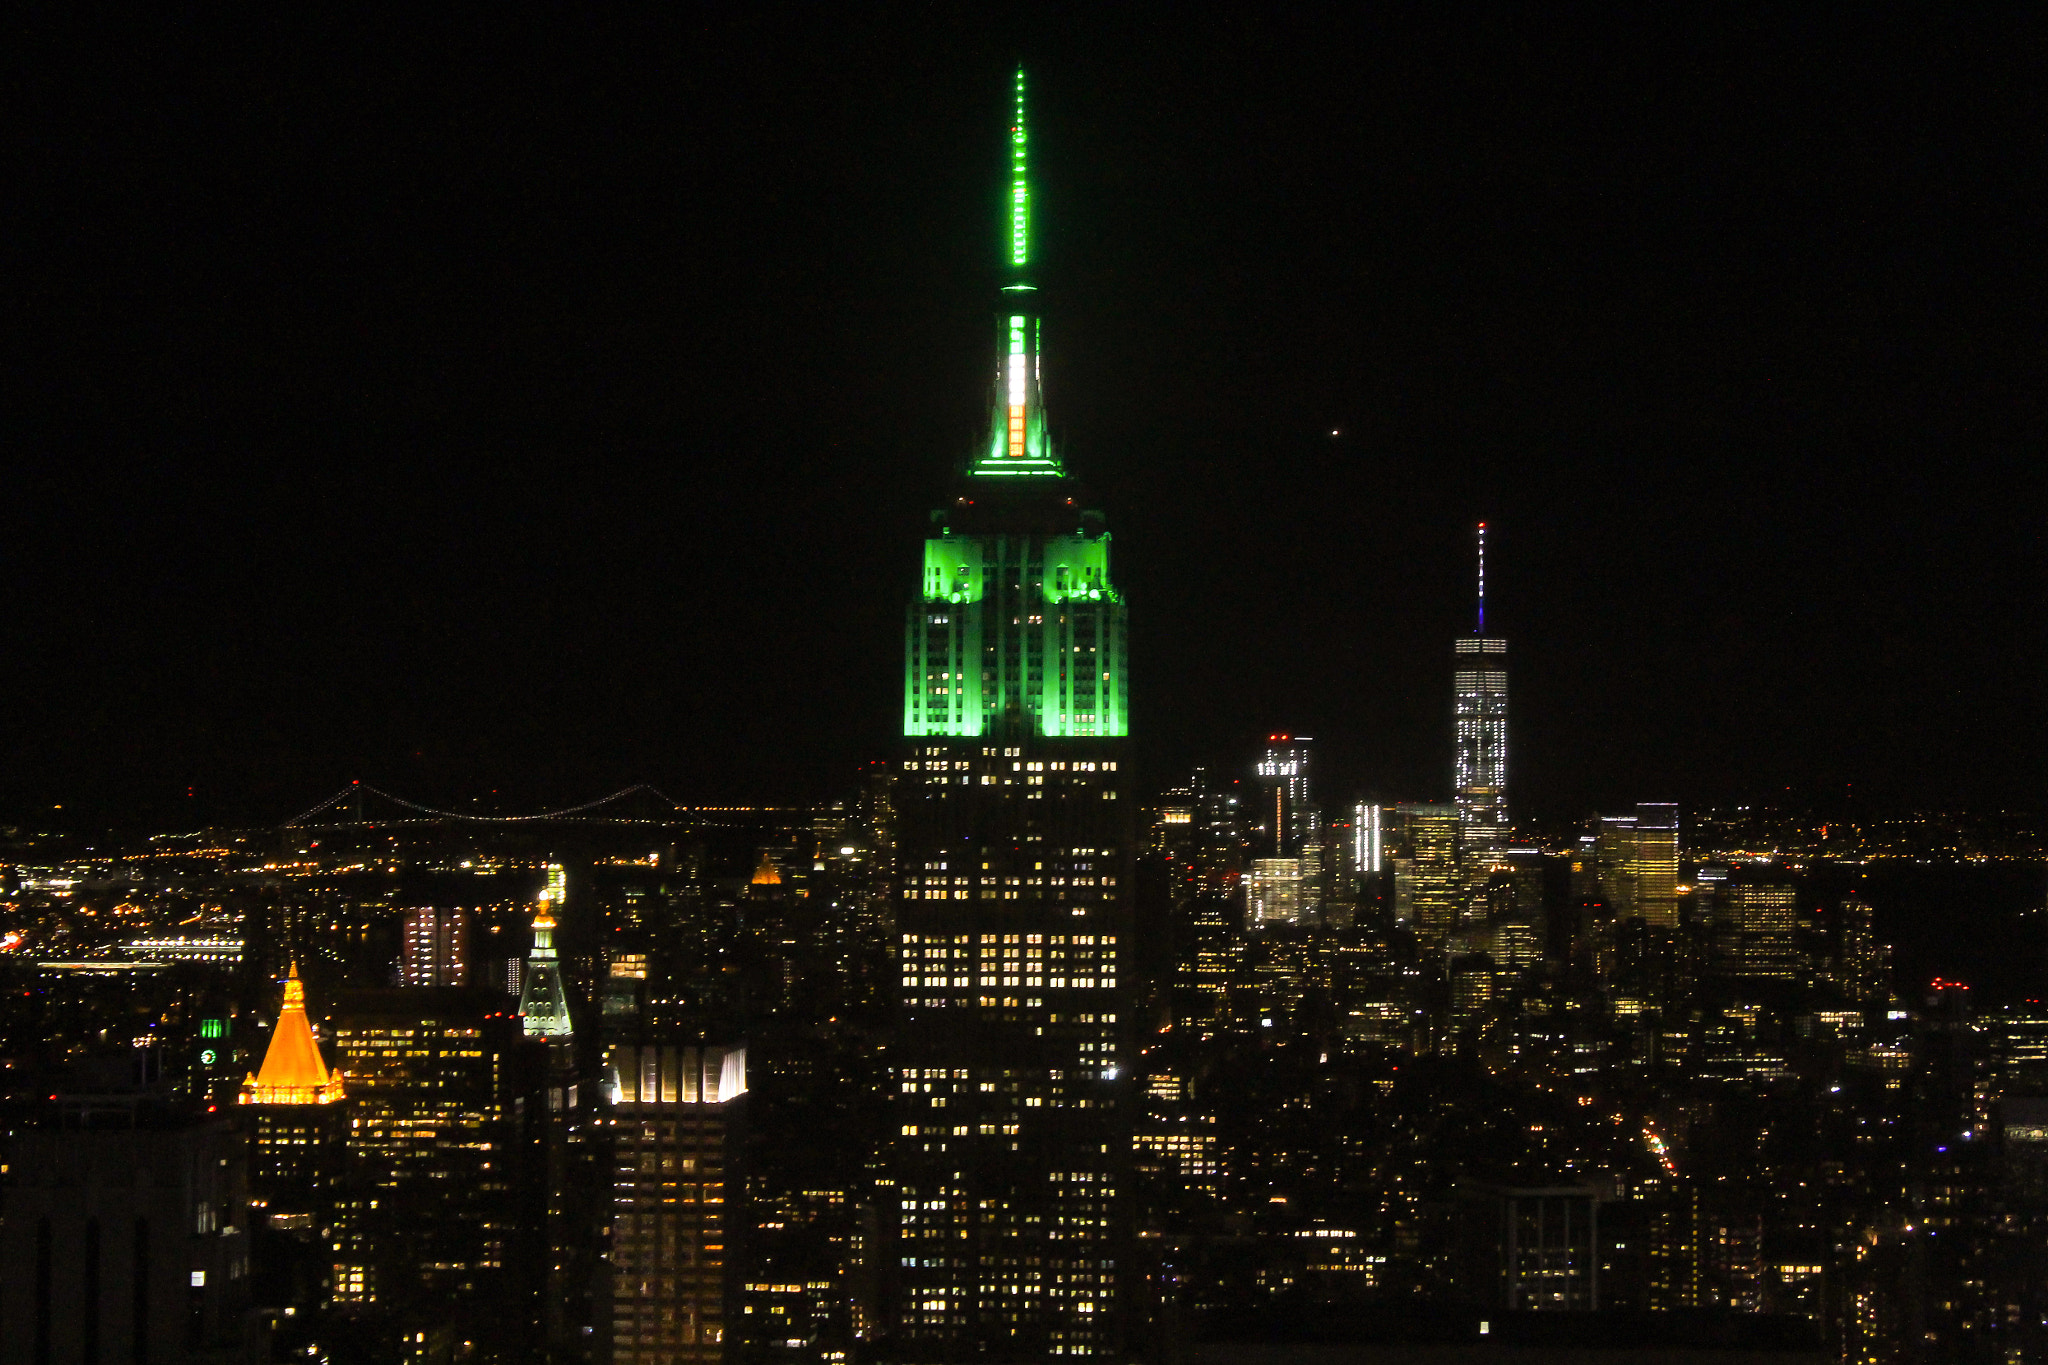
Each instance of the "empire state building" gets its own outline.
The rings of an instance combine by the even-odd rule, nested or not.
[[[1125,605],[1111,578],[1110,534],[1050,440],[1040,379],[1043,337],[1033,256],[1024,76],[1018,72],[1009,147],[1008,217],[997,309],[991,422],[986,442],[966,458],[948,502],[933,513],[906,628],[899,904],[900,1026],[892,1057],[899,1115],[891,1166],[899,1206],[894,1324],[899,1357],[914,1361],[1019,1360],[1118,1353],[1124,1164],[1129,1145],[1124,1079],[1131,839]]]

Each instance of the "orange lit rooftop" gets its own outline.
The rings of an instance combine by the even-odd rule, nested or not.
[[[304,990],[293,964],[285,984],[283,1007],[259,1072],[246,1080],[238,1102],[245,1104],[327,1104],[343,1098],[342,1073],[329,1071],[323,1060],[305,1011]]]

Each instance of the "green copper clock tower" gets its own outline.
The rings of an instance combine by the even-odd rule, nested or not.
[[[949,502],[931,516],[920,583],[908,607],[896,914],[900,983],[897,1037],[891,1051],[899,1114],[891,1166],[899,1205],[892,1351],[903,1362],[1010,1361],[1121,1355],[1128,1095],[1130,819],[1125,605],[1110,576],[1109,533],[1051,443],[1041,389],[1042,324],[1033,250],[1024,77],[1018,73],[1008,151],[1010,171],[989,438],[964,461]]]

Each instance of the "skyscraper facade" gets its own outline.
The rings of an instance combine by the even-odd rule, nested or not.
[[[1249,923],[1313,919],[1320,907],[1325,880],[1324,843],[1321,815],[1312,798],[1311,738],[1273,734],[1253,773],[1260,787],[1260,818],[1266,830],[1265,856],[1259,863],[1274,880],[1268,884],[1288,883],[1279,903],[1268,901],[1262,912],[1248,915]]]
[[[1441,947],[1458,924],[1463,900],[1460,878],[1460,810],[1452,804],[1406,803],[1386,808],[1385,821],[1390,849],[1389,865],[1394,874],[1396,918],[1411,926],[1419,942],[1430,948]]]
[[[1169,793],[1169,803],[1160,810],[1155,851],[1168,860],[1169,891],[1175,910],[1175,984],[1197,988],[1220,999],[1238,965],[1234,944],[1241,917],[1237,900],[1246,863],[1238,800],[1227,788],[1212,787],[1206,769],[1195,769],[1187,786]]]
[[[1635,913],[1649,924],[1674,929],[1678,923],[1677,889],[1680,855],[1680,825],[1678,807],[1671,803],[1644,803],[1637,806],[1635,853],[1633,867]]]
[[[341,1075],[328,1069],[310,1027],[303,986],[293,965],[285,982],[281,1012],[258,1071],[246,1079],[238,1099],[247,1111],[251,1256],[259,1303],[304,1309],[324,1305],[331,1293],[333,1262],[327,1238],[342,1168],[347,1116]]]
[[[401,937],[401,980],[407,986],[460,986],[468,984],[468,912],[462,908],[422,906],[407,910]]]
[[[894,1058],[900,1120],[891,1164],[899,1205],[894,1329],[900,1358],[923,1361],[1108,1355],[1118,1350],[1120,1183],[1128,1142],[1120,1037],[1129,1023],[1125,963],[1132,844],[1124,744],[1128,724],[1125,607],[1110,577],[1108,532],[1053,448],[1043,416],[1021,72],[1010,139],[1008,266],[1000,291],[996,382],[989,442],[970,458],[948,505],[935,512],[907,628],[904,733],[910,741],[898,803],[900,1022]]]
[[[1384,849],[1383,811],[1380,805],[1360,802],[1354,806],[1352,825],[1352,871],[1359,875],[1375,875],[1383,871]]]
[[[1728,931],[1722,937],[1733,949],[1732,956],[1723,960],[1722,971],[1735,977],[1790,980],[1798,976],[1799,958],[1796,941],[1797,919],[1797,892],[1795,886],[1782,876],[1765,873],[1734,878],[1716,895],[1716,914]]]
[[[554,913],[566,905],[566,871],[560,864],[550,865],[533,926],[533,942],[526,966],[519,1008],[522,1029],[543,1072],[544,1100],[530,1128],[538,1140],[540,1209],[545,1235],[542,1325],[549,1341],[559,1347],[571,1341],[585,1308],[576,1301],[587,1289],[590,1278],[583,1214],[572,1188],[573,1146],[582,1135],[582,1102],[577,1077],[573,1019],[553,935],[558,923]]]
[[[1254,927],[1275,923],[1295,923],[1303,916],[1303,877],[1302,860],[1290,857],[1254,859],[1244,877],[1247,924]]]
[[[220,1120],[185,1121],[156,1105],[108,1105],[109,1096],[95,1096],[62,1123],[10,1133],[5,1201],[6,1235],[0,1241],[0,1361],[8,1365],[45,1365],[51,1362],[174,1362],[248,1359],[251,1270],[245,1147],[242,1134]]]
[[[746,1091],[745,1049],[625,1044],[608,1049],[607,1065],[612,1091],[612,1128],[611,1359],[619,1365],[674,1365],[678,1362],[719,1362],[725,1358],[728,1240],[737,1231],[728,1220],[728,1189],[736,1189],[728,1170],[738,1105]]]
[[[1488,634],[1485,617],[1485,523],[1478,526],[1478,608],[1474,634],[1454,641],[1455,797],[1468,876],[1476,884],[1482,883],[1509,834],[1507,799],[1508,687],[1505,640]]]
[[[1311,740],[1307,737],[1270,735],[1267,749],[1255,765],[1255,775],[1262,789],[1262,808],[1259,818],[1266,826],[1268,838],[1267,857],[1299,857],[1305,846],[1318,844],[1321,838],[1319,813],[1311,800]]]
[[[1677,806],[1669,803],[1642,803],[1632,815],[1598,817],[1593,830],[1593,864],[1597,874],[1598,892],[1617,922],[1639,919],[1658,928],[1673,928],[1678,924],[1677,885],[1680,851],[1680,826]]]
[[[490,997],[442,988],[345,992],[338,998],[333,1036],[338,1068],[348,1079],[350,1114],[333,1229],[333,1300],[348,1313],[385,1317],[421,1312],[480,1321],[511,1301],[506,1269],[515,1237],[511,1144],[512,1072],[507,1059],[518,1035]]]

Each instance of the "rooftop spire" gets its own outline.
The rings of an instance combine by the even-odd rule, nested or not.
[[[1480,522],[1477,527],[1477,604],[1478,608],[1475,634],[1483,636],[1485,632],[1485,542],[1486,523]]]
[[[1009,145],[1008,254],[1001,294],[997,395],[987,449],[970,464],[969,473],[978,476],[1063,476],[1064,471],[1052,448],[1045,421],[1040,383],[1040,322],[1034,301],[1038,286],[1031,281],[1031,215],[1024,71],[1020,65],[1015,76]]]
[[[1011,133],[1010,232],[1010,265],[1013,271],[1022,272],[1029,262],[1029,188],[1027,168],[1028,139],[1025,116],[1025,73],[1021,65],[1015,75],[1014,110]]]
[[[534,940],[528,962],[519,1008],[524,1034],[531,1036],[567,1038],[574,1030],[552,935],[558,924],[551,911],[566,898],[565,870],[558,864],[550,865],[537,914],[533,922]]]
[[[245,1104],[327,1104],[342,1098],[342,1074],[328,1071],[313,1035],[305,1008],[304,988],[292,963],[285,982],[282,1009],[259,1072],[246,1079],[238,1102]]]

